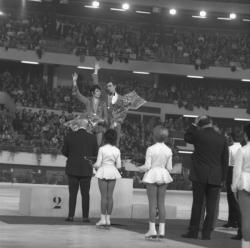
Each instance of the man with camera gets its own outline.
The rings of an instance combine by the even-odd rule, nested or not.
[[[192,125],[185,133],[184,138],[186,142],[194,145],[194,152],[192,155],[192,161],[190,171],[190,179],[192,182],[193,200],[190,224],[189,225],[189,231],[185,234],[181,236],[185,238],[192,238],[197,239],[198,237],[200,223],[202,212],[202,206],[205,199],[206,215],[202,229],[202,239],[207,240],[211,239],[211,233],[213,229],[213,225],[216,212],[216,203],[220,193],[220,189],[226,178],[226,174],[228,165],[229,155],[227,142],[225,137],[215,130],[211,118],[208,116],[202,116],[196,118],[195,122]]]

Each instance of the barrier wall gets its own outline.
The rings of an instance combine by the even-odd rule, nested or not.
[[[0,214],[34,216],[56,216],[63,217],[67,216],[68,196],[67,186],[55,185],[46,185],[0,183],[0,193],[1,197],[6,196],[8,199],[8,194],[12,194],[9,200],[5,198],[3,200],[3,204],[0,204]],[[115,219],[116,218],[148,219],[148,201],[146,191],[145,189],[132,189],[132,179],[122,179],[117,181],[117,183],[114,194],[114,211],[112,215]],[[167,190],[165,202],[167,219],[190,219],[192,201],[192,191]],[[92,182],[90,194],[91,198],[90,203],[90,217],[99,217],[100,211],[100,196],[96,178]],[[219,219],[226,220],[228,215],[228,209],[226,193],[220,193],[219,215]],[[81,216],[81,198],[78,196],[76,211],[76,216]],[[20,201],[16,199],[19,195],[20,190]],[[15,203],[19,202],[19,206]]]
[[[170,74],[185,75],[192,75],[208,77],[219,78],[238,79],[249,78],[250,73],[250,69],[240,70],[233,72],[229,68],[221,67],[210,67],[209,69],[197,71],[193,65],[188,65],[168,63],[164,63],[148,61],[130,61],[127,63],[114,62],[111,64],[105,61],[99,61],[100,67],[104,69],[120,70],[131,71],[144,71],[152,73]],[[96,58],[92,56],[85,56],[84,64],[80,62],[80,58],[74,55],[68,54],[62,54],[46,52],[45,53],[40,60],[35,51],[24,51],[16,49],[9,49],[6,51],[0,47],[0,58],[10,60],[16,61],[20,61],[24,60],[33,61],[45,64],[52,64],[72,66],[73,71],[77,66],[81,66],[94,67],[96,62]]]

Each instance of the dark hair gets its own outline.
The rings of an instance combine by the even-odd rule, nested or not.
[[[105,144],[116,145],[117,139],[117,133],[116,131],[112,129],[108,129],[104,134],[104,136]]]
[[[243,138],[243,134],[241,130],[237,129],[233,131],[229,134],[234,142],[241,142]]]
[[[101,89],[99,85],[94,85],[90,88],[90,92],[93,94],[95,91],[97,89],[101,91]]]
[[[250,141],[250,123],[248,124],[244,127],[244,131],[246,135],[248,140]]]
[[[199,127],[202,127],[209,124],[212,124],[212,120],[211,117],[206,115],[207,116],[202,116],[199,121],[198,124]]]

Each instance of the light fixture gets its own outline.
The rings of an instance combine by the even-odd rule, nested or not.
[[[0,16],[4,15],[4,12],[0,11]]]
[[[217,17],[218,20],[232,20],[230,18],[226,17]]]
[[[21,61],[21,63],[28,64],[36,64],[36,65],[40,63],[38,62],[32,61],[28,61],[25,60]]]
[[[189,75],[186,76],[189,78],[203,79],[204,77],[203,76]]]
[[[230,12],[229,17],[231,20],[236,19],[237,15],[235,13],[231,13]]]
[[[133,71],[134,74],[142,74],[146,75],[151,74],[149,72],[137,71]]]
[[[100,2],[98,1],[93,1],[92,4],[93,7],[98,8],[99,8],[100,4]]]
[[[110,8],[111,11],[118,11],[122,12],[126,11],[126,10],[118,8]]]
[[[84,69],[91,70],[95,69],[93,67],[81,66],[76,67],[79,69]]]
[[[170,15],[176,15],[177,12],[175,8],[174,10],[173,8],[169,10]]]
[[[243,19],[241,20],[245,22],[250,22],[250,19],[245,18]]]
[[[196,15],[192,15],[193,18],[197,18],[204,19],[208,16],[207,15],[206,11],[202,10],[202,12],[201,10],[198,16]]]
[[[151,14],[151,12],[145,11],[143,11],[137,10],[136,13],[143,14]]]
[[[192,118],[197,118],[199,116],[195,115],[185,115],[184,113],[183,117]]]
[[[205,18],[206,18],[207,14],[206,11],[202,10],[201,12],[200,10],[200,17]]]
[[[242,82],[250,82],[250,79],[241,79]]]
[[[235,121],[246,121],[246,122],[250,121],[250,119],[244,118],[234,118]]]
[[[183,154],[192,154],[193,152],[194,151],[189,151],[179,150],[178,153]]]
[[[91,8],[95,9],[99,8],[100,4],[100,2],[98,1],[94,1],[93,0],[92,5],[86,5],[83,7],[87,8]]]
[[[130,5],[127,3],[123,3],[122,5],[122,9],[126,10],[125,11],[130,9]]]

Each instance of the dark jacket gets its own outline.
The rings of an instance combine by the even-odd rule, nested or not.
[[[71,132],[65,136],[64,140],[64,144],[62,150],[62,154],[67,157],[66,168],[66,175],[78,176],[91,177],[93,173],[93,168],[91,164],[85,157],[96,157],[98,152],[98,148],[97,141],[95,135],[90,134],[83,129],[79,129],[79,130],[75,132]]]
[[[194,152],[192,155],[192,161],[190,171],[190,180],[202,183],[206,183],[214,185],[221,185],[222,182],[225,181],[227,170],[229,157],[229,153],[226,139],[222,135],[215,131],[212,127],[208,127],[203,129],[199,129],[195,126],[191,126],[186,132],[184,136],[184,139],[186,142],[194,145]]]

